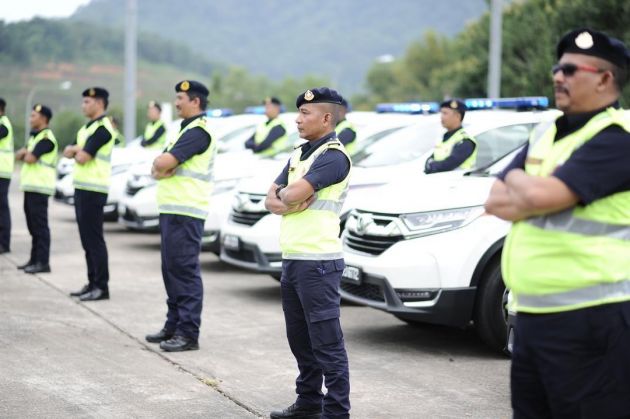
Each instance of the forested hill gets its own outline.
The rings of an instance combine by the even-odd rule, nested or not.
[[[461,31],[468,22],[476,20],[487,8],[487,0],[395,0],[383,1],[353,0],[184,0],[138,0],[139,29],[185,44],[210,61],[242,66],[252,72],[280,79],[311,74],[326,77],[342,89],[356,90],[362,85],[366,72],[378,57],[386,54],[401,55],[410,42],[421,37],[426,30],[433,30],[444,35],[453,35]],[[125,0],[94,0],[74,13],[74,21],[88,21],[121,28],[125,18]]]

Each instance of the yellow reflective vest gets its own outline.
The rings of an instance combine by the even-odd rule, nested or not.
[[[75,189],[97,192],[107,194],[109,189],[111,173],[111,155],[115,140],[116,132],[109,118],[105,116],[98,119],[81,127],[77,134],[77,145],[83,149],[89,137],[93,135],[98,128],[102,126],[110,133],[110,140],[100,148],[92,159],[84,164],[75,164],[73,171],[73,180]]]
[[[30,137],[27,146],[27,151],[32,152],[40,141],[47,139],[53,143],[53,149],[39,157],[37,161],[33,163],[23,163],[20,178],[20,190],[27,192],[34,192],[49,195],[54,195],[55,191],[56,175],[56,167],[58,148],[58,143],[51,129],[45,128],[35,135]]]
[[[148,149],[162,150],[164,148],[166,140],[166,130],[164,122],[162,120],[158,120],[154,122],[148,122],[145,128],[144,134],[143,136],[144,140],[151,139],[159,128],[164,128],[164,132],[154,143],[144,146]]]
[[[475,145],[474,152],[458,167],[461,169],[469,169],[473,167],[476,162],[478,146],[476,140],[465,132],[463,128],[461,128],[454,133],[446,141],[442,141],[436,145],[433,154],[434,161],[442,161],[446,159],[450,156],[455,145],[467,139],[471,140]]]
[[[273,128],[280,126],[284,128],[285,134],[273,142],[271,146],[264,150],[256,153],[257,155],[264,156],[272,156],[282,151],[287,147],[288,137],[286,133],[286,128],[282,120],[278,116],[272,120],[261,124],[258,126],[254,136],[254,142],[256,146],[260,145],[267,137]]]
[[[316,199],[305,211],[283,215],[281,223],[280,243],[284,259],[311,260],[326,260],[339,259],[343,257],[342,246],[339,238],[340,220],[339,216],[349,187],[350,171],[344,180],[338,183],[331,185],[316,192]],[[316,159],[323,153],[329,150],[340,150],[351,163],[349,156],[342,144],[336,138],[322,145],[303,161],[300,160],[302,153],[302,147],[296,147],[289,161],[288,181],[289,185],[302,178],[308,171]]]
[[[580,205],[560,212],[533,217],[514,223],[503,250],[502,269],[506,285],[512,292],[514,309],[519,312],[540,313],[562,312],[610,303],[630,300],[630,190],[607,196],[584,206]],[[539,138],[531,140],[524,171],[531,175],[547,177],[551,176],[556,168],[568,160],[575,150],[590,140],[602,130],[612,125],[617,125],[630,133],[630,121],[621,110],[609,108],[595,116],[580,129],[554,142],[556,124],[551,125]]]
[[[209,130],[206,116],[202,116],[192,121],[179,132],[177,139],[168,145],[165,152],[171,150],[183,135],[190,129],[199,127],[205,130],[211,138],[210,146],[203,153],[195,155],[178,166],[174,175],[167,178],[160,179],[158,183],[157,194],[158,209],[160,214],[178,214],[203,219],[207,217],[213,185],[213,165],[216,152],[216,142],[212,137]]]
[[[12,125],[10,121],[6,115],[2,115],[0,118],[0,125],[7,127],[8,134],[4,137],[0,139],[0,178],[5,178],[10,179],[14,169],[14,141]]]
[[[338,123],[335,129],[336,134],[338,135],[346,129],[352,130],[355,134],[355,139],[349,143],[344,145],[346,151],[351,157],[356,151],[356,144],[357,140],[356,135],[356,129],[353,124],[346,119]]]

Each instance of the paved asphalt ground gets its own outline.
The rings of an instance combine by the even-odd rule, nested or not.
[[[204,252],[201,256],[205,293],[199,352],[162,353],[156,345],[144,342],[144,335],[161,329],[165,313],[165,296],[160,271],[159,235],[129,232],[116,223],[107,223],[105,228],[110,260],[110,301],[79,303],[67,294],[86,284],[86,269],[72,207],[51,200],[50,211],[52,245],[51,274],[25,275],[15,267],[26,260],[31,245],[22,210],[23,199],[14,177],[10,198],[13,220],[12,253],[0,256],[0,418],[63,418],[67,417],[126,418],[236,418],[267,417],[271,409],[287,406],[294,401],[294,380],[298,370],[286,342],[278,282],[268,276],[242,271],[221,263],[215,255]],[[410,326],[383,312],[346,304],[342,308],[342,322],[350,361],[352,418],[504,418],[512,416],[509,403],[509,360],[485,348],[472,331],[430,326]]]

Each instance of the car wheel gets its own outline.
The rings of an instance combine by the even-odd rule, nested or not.
[[[507,339],[507,294],[501,273],[500,258],[491,263],[486,269],[478,287],[474,315],[475,328],[482,341],[494,349],[502,352],[505,347]]]

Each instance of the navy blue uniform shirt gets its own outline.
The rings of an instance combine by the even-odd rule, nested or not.
[[[180,164],[188,160],[194,156],[205,152],[210,145],[211,139],[210,135],[201,127],[195,127],[185,132],[177,141],[171,150],[167,151],[170,153],[177,159]],[[182,130],[196,119],[205,115],[205,113],[200,114],[183,120],[180,127],[180,131]]]
[[[630,134],[618,126],[612,125],[601,131],[574,152],[565,163],[554,171],[553,175],[565,183],[579,198],[582,204],[587,205],[594,201],[616,193],[630,190]],[[554,142],[561,139],[581,128],[594,116],[606,108],[578,115],[563,115],[555,121],[557,131]],[[509,171],[516,168],[524,168],[528,150],[527,144],[497,178],[504,180]],[[614,103],[612,107],[619,108],[618,103]]]
[[[51,152],[54,148],[54,144],[51,140],[47,138],[43,138],[37,143],[32,151],[32,154],[39,158],[44,154]],[[34,137],[39,134],[41,130],[37,131],[31,131],[30,135]]]
[[[310,183],[316,192],[329,186],[340,182],[347,177],[350,170],[350,163],[346,156],[339,150],[328,150],[317,157],[303,178]],[[301,146],[302,150],[301,161],[305,160],[316,150],[327,142],[335,138],[335,133],[333,132],[312,143],[307,142]],[[289,162],[274,182],[279,185],[288,185],[288,176]]]
[[[0,124],[0,140],[8,135],[8,129],[4,124]]]
[[[344,146],[350,143],[355,140],[356,136],[356,132],[353,129],[349,128],[345,128],[339,133],[338,133],[337,137],[339,140]],[[344,121],[340,121],[337,125],[340,125],[338,124]]]
[[[164,125],[161,125],[155,132],[153,136],[149,138],[148,139],[143,136],[141,141],[141,145],[144,146],[150,145],[156,142],[165,132],[165,130]],[[154,124],[156,123],[151,123]]]
[[[438,161],[433,160],[433,157],[427,161],[425,169],[426,174],[453,170],[457,168],[472,155],[477,145],[471,140],[466,138],[459,142],[452,148],[451,155],[444,160]],[[454,133],[461,129],[461,126],[444,134],[442,142],[445,142],[452,137]]]
[[[111,137],[112,137],[108,130],[105,127],[101,126],[87,139],[85,144],[82,150],[94,157],[100,148],[110,141]],[[88,127],[96,122],[108,116],[103,115],[91,121],[85,126]]]

